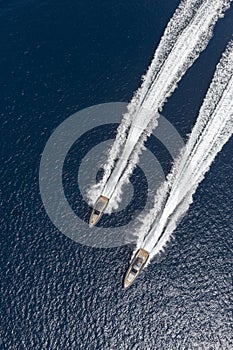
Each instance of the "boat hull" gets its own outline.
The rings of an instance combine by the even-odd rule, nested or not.
[[[148,252],[142,248],[140,248],[135,255],[126,273],[123,284],[124,289],[128,288],[135,280],[139,274],[142,270],[146,263],[149,257],[149,252]]]
[[[89,222],[89,227],[91,228],[95,226],[98,222],[102,216],[108,204],[109,200],[110,199],[106,197],[101,195],[97,200],[92,211]]]

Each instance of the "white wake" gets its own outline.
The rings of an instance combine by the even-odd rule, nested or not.
[[[119,126],[115,142],[110,150],[107,162],[104,166],[104,176],[101,182],[90,189],[89,195],[92,205],[101,193],[110,199],[108,210],[110,213],[113,208],[117,208],[120,198],[122,185],[127,182],[137,162],[145,141],[148,136],[157,125],[157,120],[164,104],[166,100],[176,88],[178,82],[199,55],[201,51],[205,49],[212,35],[213,29],[218,18],[222,16],[224,12],[230,4],[231,0],[187,0],[182,2],[168,24],[151,63],[146,74],[143,78],[143,83],[136,93],[127,107],[128,111],[123,117],[122,123]]]
[[[201,108],[195,125],[185,147],[181,152],[180,156],[174,163],[172,170],[167,179],[161,186],[157,193],[155,198],[154,209],[143,219],[142,224],[138,231],[139,238],[137,244],[137,248],[142,247],[151,253],[150,258],[152,258],[163,250],[181,219],[188,209],[193,199],[193,195],[218,153],[231,136],[233,132],[233,42],[231,42],[217,66],[215,74]]]

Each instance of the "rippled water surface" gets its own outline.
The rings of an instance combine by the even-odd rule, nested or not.
[[[122,289],[122,279],[127,268],[133,247],[127,246],[109,249],[97,249],[80,245],[59,232],[47,216],[40,197],[38,180],[40,159],[46,143],[54,129],[71,114],[83,108],[104,102],[119,101],[128,101],[140,83],[140,77],[148,65],[168,20],[178,5],[178,1],[117,2],[113,1],[21,1],[0,2],[1,52],[0,59],[2,168],[1,231],[2,241],[1,260],[2,272],[1,297],[2,335],[0,348],[6,350],[65,349],[70,350],[159,349],[232,349],[232,279],[233,225],[232,216],[233,198],[232,139],[226,144],[195,194],[193,203],[188,213],[175,232],[175,238],[161,258],[154,261],[140,275],[134,285],[125,292]],[[233,7],[216,26],[215,35],[206,50],[188,72],[166,105],[163,113],[184,138],[191,129],[213,73],[216,64],[233,32]],[[163,169],[167,169],[170,161],[161,147]]]

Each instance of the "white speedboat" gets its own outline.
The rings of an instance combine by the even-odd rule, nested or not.
[[[107,197],[101,195],[96,202],[92,211],[89,222],[89,226],[91,229],[94,225],[95,226],[102,216],[104,211],[108,204],[109,200]]]
[[[135,255],[127,271],[125,276],[123,285],[124,289],[128,288],[135,280],[145,265],[149,257],[149,253],[145,250],[141,248],[140,248]]]

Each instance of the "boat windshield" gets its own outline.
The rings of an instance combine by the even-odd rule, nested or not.
[[[137,269],[138,270],[141,266],[143,262],[143,258],[139,257],[135,260],[135,261],[134,265],[133,265],[135,269]]]
[[[94,210],[93,214],[95,215],[99,215],[100,213],[101,212],[95,209]]]

